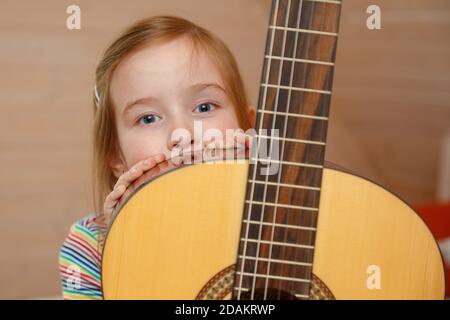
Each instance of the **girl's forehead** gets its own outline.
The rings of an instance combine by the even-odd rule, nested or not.
[[[131,54],[120,62],[114,74],[121,77],[165,77],[170,76],[187,77],[218,76],[219,72],[217,68],[202,48],[195,51],[185,39],[177,39],[172,41],[145,47]]]
[[[194,50],[191,45],[187,40],[181,38],[175,40],[144,47],[132,53],[121,61],[114,72],[111,82],[111,95],[114,101],[119,104],[123,103],[124,95],[131,96],[139,95],[148,90],[149,86],[160,89],[170,86],[176,88],[188,87],[194,83],[210,83],[214,82],[224,86],[219,71],[203,49]]]

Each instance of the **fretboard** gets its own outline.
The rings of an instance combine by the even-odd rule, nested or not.
[[[327,131],[338,30],[341,7],[341,1],[323,0],[273,0],[266,43],[256,124],[257,137],[255,143],[258,150],[265,149],[265,153],[258,152],[251,157],[241,232],[233,291],[233,299],[308,299],[311,285],[314,250]]]

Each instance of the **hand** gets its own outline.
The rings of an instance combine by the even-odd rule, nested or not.
[[[100,223],[105,226],[109,225],[111,221],[113,212],[120,199],[124,195],[127,188],[147,171],[153,168],[165,160],[165,154],[159,154],[141,161],[136,164],[127,171],[122,174],[118,179],[112,191],[106,198],[104,202],[102,220]]]

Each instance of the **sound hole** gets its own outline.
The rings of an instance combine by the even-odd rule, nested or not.
[[[267,288],[267,292],[266,289],[264,288],[257,288],[254,293],[253,295],[253,299],[252,298],[252,293],[251,291],[241,292],[240,297],[241,300],[296,300],[300,300],[292,294],[282,290],[274,288]]]

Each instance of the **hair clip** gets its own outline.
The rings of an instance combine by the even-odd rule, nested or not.
[[[100,102],[100,97],[98,93],[96,85],[94,85],[94,86],[95,102],[98,109]]]

